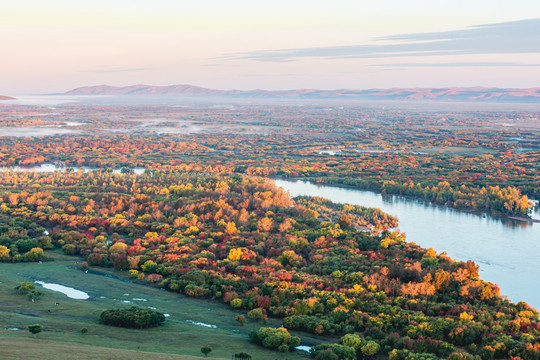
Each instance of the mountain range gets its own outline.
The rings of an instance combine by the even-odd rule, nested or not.
[[[417,101],[449,101],[482,102],[540,102],[540,88],[528,88],[524,89],[510,88],[462,87],[432,88],[402,88],[380,89],[352,90],[348,89],[330,90],[304,89],[292,90],[219,90],[187,85],[154,86],[146,85],[134,85],[122,87],[117,87],[105,85],[85,86],[68,91],[63,95],[172,95],[198,97],[224,97],[247,98],[290,99],[337,99],[370,100]]]
[[[0,100],[14,100],[15,98],[7,96],[1,96],[0,94]]]

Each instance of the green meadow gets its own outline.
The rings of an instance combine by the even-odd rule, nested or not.
[[[243,327],[235,321],[235,316],[246,312],[235,311],[224,304],[216,301],[191,298],[144,284],[135,283],[125,278],[125,274],[106,269],[92,268],[86,274],[80,266],[81,259],[50,250],[47,255],[54,260],[41,263],[0,263],[0,347],[3,359],[140,359],[189,359],[202,356],[200,350],[204,345],[213,348],[209,358],[230,359],[234,353],[247,352],[254,359],[304,359],[309,356],[301,350],[284,354],[264,349],[250,342],[248,332],[263,326],[279,327],[282,321],[270,319],[268,324],[249,320]],[[100,323],[99,317],[102,310],[133,306],[152,307],[169,315],[163,326],[141,330],[111,327]],[[36,289],[45,295],[34,303],[13,289],[22,282],[33,282],[37,280],[71,287],[89,294],[89,300],[72,299],[62,293],[45,289],[36,284]],[[307,334],[294,334],[302,337],[302,345],[314,345],[322,341]],[[27,328],[31,324],[43,325],[43,332],[32,335]],[[88,328],[87,334],[80,333],[82,328]]]

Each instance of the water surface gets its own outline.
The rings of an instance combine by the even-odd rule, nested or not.
[[[53,283],[46,283],[42,281],[36,281],[34,282],[40,285],[44,288],[54,291],[59,292],[64,294],[70,298],[74,299],[83,300],[89,299],[89,295],[86,293],[82,291],[69,287]]]
[[[396,196],[384,196],[374,192],[329,186],[319,186],[308,182],[283,180],[279,179],[274,182],[289,191],[292,196],[305,195],[320,196],[338,203],[347,203],[369,207],[377,207],[399,219],[399,229],[407,234],[407,241],[416,243],[425,248],[433,247],[437,252],[446,251],[453,259],[465,261],[473,259],[480,267],[480,278],[498,284],[501,288],[501,294],[506,295],[513,301],[525,301],[534,307],[540,308],[540,223],[524,222],[474,214],[445,207],[428,204],[417,200]],[[540,218],[540,212],[536,206],[533,218]]]

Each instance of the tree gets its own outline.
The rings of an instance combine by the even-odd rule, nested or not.
[[[293,336],[289,339],[288,344],[292,349],[293,349],[300,345],[301,344],[301,340],[300,337],[296,336]]]
[[[362,346],[361,349],[362,354],[368,357],[372,357],[377,354],[377,353],[380,349],[380,348],[379,344],[373,341],[369,341],[365,344],[367,345]]]
[[[257,308],[248,312],[248,314],[249,318],[250,318],[257,321],[263,319],[264,315],[264,313],[262,309],[261,308]]]
[[[331,349],[327,349],[320,352],[319,353],[315,358],[317,360],[339,360],[339,358]]]
[[[240,308],[242,305],[242,300],[237,298],[235,299],[233,299],[230,303],[230,305],[234,308]]]
[[[272,229],[273,221],[271,218],[265,217],[258,221],[258,227],[259,231],[265,232],[269,232]]]
[[[9,252],[10,254],[10,248],[9,250],[6,246],[0,245],[0,261],[9,261],[10,257]]]
[[[339,219],[338,222],[338,223],[340,226],[340,228],[345,229],[349,228],[351,226],[351,222],[349,218],[346,214],[342,214]]]
[[[343,345],[350,347],[356,350],[359,350],[366,343],[364,339],[358,335],[354,334],[345,334],[341,339]]]
[[[43,329],[43,327],[42,326],[38,324],[33,324],[35,325],[29,325],[28,328],[31,333],[34,334],[40,333]]]
[[[235,318],[238,323],[243,326],[246,321],[246,319],[244,315],[237,315]]]
[[[37,261],[41,260],[43,256],[43,249],[42,249],[38,247],[35,247],[31,249],[31,250],[24,254],[23,259],[28,262]]]
[[[241,353],[235,353],[234,355],[234,359],[237,360],[249,360],[253,357],[247,353],[243,352],[239,352]]]
[[[31,291],[35,290],[35,286],[31,283],[27,282],[24,282],[15,288],[19,294],[26,294]]]
[[[237,228],[234,222],[229,222],[226,224],[225,233],[229,235],[233,235],[237,233]]]
[[[41,292],[33,290],[34,291],[30,291],[27,295],[28,299],[32,301],[33,303],[36,299],[37,301],[43,294]]]
[[[106,310],[100,315],[101,320],[107,325],[130,328],[137,328],[139,329],[153,327],[161,325],[165,320],[165,315],[157,311],[133,306],[127,309]]]
[[[111,253],[120,254],[125,252],[126,250],[127,252],[128,245],[124,244],[126,243],[119,242],[117,242],[109,248],[109,250]]]
[[[201,349],[201,353],[203,353],[206,358],[211,351],[212,351],[211,347],[207,346],[203,346]]]

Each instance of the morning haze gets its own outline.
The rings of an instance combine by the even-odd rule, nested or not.
[[[0,340],[2,359],[198,359],[437,360],[540,359],[539,277],[540,227],[540,7],[537,1],[459,1],[449,2],[385,0],[370,4],[348,1],[275,1],[264,4],[246,1],[98,0],[94,2],[7,0],[0,5],[1,44],[0,121]]]

